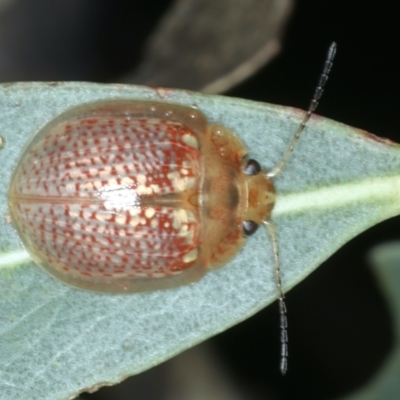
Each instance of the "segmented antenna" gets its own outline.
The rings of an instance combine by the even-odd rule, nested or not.
[[[284,154],[281,160],[273,170],[266,175],[269,177],[275,177],[280,174],[282,170],[288,159],[292,153],[297,142],[312,114],[316,109],[324,90],[324,87],[328,79],[329,73],[331,69],[336,52],[337,45],[334,41],[330,46],[327,54],[322,73],[321,73],[318,84],[315,90],[314,95],[309,106],[308,110],[294,135],[290,144],[288,148]]]
[[[275,275],[276,285],[278,289],[279,301],[280,329],[281,335],[280,339],[281,345],[280,372],[281,370],[282,376],[286,374],[288,366],[288,341],[287,326],[288,328],[287,320],[285,298],[283,290],[280,270],[279,255],[276,233],[275,227],[273,223],[267,220],[266,219],[263,223],[267,228],[271,239],[274,256],[274,261]]]
[[[288,353],[287,312],[281,278],[278,247],[275,227],[272,222],[267,220],[263,222],[267,228],[271,239],[274,256],[275,278],[278,291],[280,322],[280,329],[281,335],[280,339],[281,345],[281,349],[280,370],[283,376],[286,374],[288,367]],[[297,130],[288,148],[284,154],[281,160],[273,170],[266,175],[269,177],[274,177],[280,174],[283,168],[291,154],[299,138],[312,114],[315,110],[322,95],[324,87],[328,79],[328,76],[331,69],[336,50],[336,44],[334,41],[330,46],[327,54],[322,73],[307,112]]]

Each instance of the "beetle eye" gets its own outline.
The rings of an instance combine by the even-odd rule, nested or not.
[[[246,236],[249,236],[255,233],[257,230],[259,226],[256,222],[250,220],[247,220],[243,221],[243,230]]]
[[[259,163],[255,160],[253,159],[249,159],[244,169],[245,174],[250,175],[256,175],[261,171],[261,167]]]

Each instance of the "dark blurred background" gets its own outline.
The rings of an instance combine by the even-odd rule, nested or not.
[[[179,359],[164,364],[112,388],[104,388],[93,394],[83,394],[81,399],[179,400],[169,394],[173,385],[186,385],[179,378],[186,379],[193,367],[193,378],[200,379],[201,375],[197,370],[200,354],[209,371],[217,370],[211,378],[216,384],[223,379],[232,389],[237,399],[308,399],[333,399],[355,390],[368,381],[381,366],[393,343],[392,325],[385,302],[366,259],[367,251],[375,245],[399,237],[399,219],[393,219],[371,229],[347,244],[308,278],[287,295],[290,343],[289,373],[285,378],[279,375],[279,341],[266,341],[266,337],[279,337],[277,305],[272,305],[252,318],[208,341],[203,350],[189,352],[181,358],[187,374],[179,375]],[[328,84],[318,110],[319,114],[396,141],[400,141],[400,85],[398,51],[400,13],[395,2],[368,3],[358,0],[310,0],[296,2],[289,20],[283,32],[281,53],[271,62],[245,81],[228,91],[226,95],[303,108],[307,107],[319,76],[328,45],[334,40],[338,43],[338,52]],[[0,2],[0,77],[1,81],[36,80],[82,80],[102,82],[123,82],[139,66],[146,40],[172,2],[165,0],[134,1],[130,0],[89,2],[74,0],[63,2],[48,0],[9,0]],[[178,398],[201,399],[194,393]],[[210,400],[230,398],[217,395]],[[179,58],[170,61],[179,64]]]

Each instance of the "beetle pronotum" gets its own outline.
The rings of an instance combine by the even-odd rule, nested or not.
[[[110,100],[87,103],[62,113],[37,132],[24,149],[13,175],[9,191],[9,206],[12,220],[24,245],[36,263],[49,273],[67,283],[80,288],[114,293],[144,291],[168,288],[196,281],[209,270],[222,266],[236,254],[245,242],[245,237],[254,233],[261,223],[267,227],[272,240],[281,319],[281,373],[287,372],[287,321],[275,230],[269,218],[275,202],[274,178],[280,174],[307,122],[317,106],[330,70],[336,47],[332,43],[311,104],[280,163],[269,173],[264,173],[256,160],[246,158],[247,150],[237,136],[222,125],[208,123],[206,116],[197,109],[170,103],[150,101]]]

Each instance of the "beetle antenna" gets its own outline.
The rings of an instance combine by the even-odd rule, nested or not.
[[[275,278],[278,291],[278,295],[280,319],[280,335],[281,349],[280,370],[283,376],[286,374],[288,367],[288,333],[287,312],[282,284],[279,256],[279,252],[275,227],[272,221],[265,220],[263,223],[267,228],[270,236],[274,255]],[[309,106],[308,110],[293,137],[288,148],[284,154],[281,160],[273,170],[266,175],[270,178],[275,177],[280,174],[284,166],[291,155],[298,140],[312,114],[316,109],[320,100],[332,66],[336,51],[336,44],[334,41],[330,46],[326,57],[323,69],[313,96]]]
[[[337,45],[333,41],[329,48],[325,61],[324,65],[323,70],[320,76],[319,81],[310,104],[308,110],[294,135],[290,144],[288,148],[284,154],[281,160],[275,167],[272,171],[267,174],[268,177],[275,177],[280,174],[284,166],[292,153],[297,142],[312,114],[316,109],[318,105],[320,99],[324,90],[324,87],[328,79],[329,73],[331,69],[336,52]]]
[[[270,236],[274,255],[275,279],[278,290],[279,308],[280,317],[281,347],[280,372],[281,370],[282,375],[286,375],[288,364],[288,341],[287,326],[288,328],[287,319],[287,311],[285,302],[285,298],[283,290],[280,270],[279,255],[276,233],[275,226],[271,221],[266,220],[262,222],[267,228]]]

